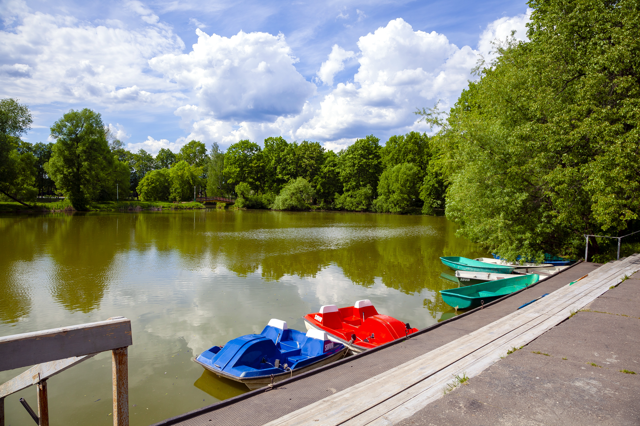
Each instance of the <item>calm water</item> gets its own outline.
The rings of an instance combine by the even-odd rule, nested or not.
[[[216,378],[191,361],[192,355],[242,334],[260,332],[271,317],[286,320],[291,328],[305,329],[301,317],[325,304],[350,305],[358,299],[369,298],[380,311],[424,329],[450,310],[437,295],[439,290],[457,286],[439,277],[446,270],[437,257],[450,254],[474,257],[486,254],[465,239],[455,238],[455,225],[440,217],[383,215],[348,213],[292,213],[261,211],[211,211],[206,211],[5,217],[0,218],[0,336],[97,321],[120,315],[132,320],[134,346],[129,348],[130,424],[145,425],[243,393],[246,389]],[[52,425],[112,425],[111,370],[110,353],[103,353],[49,380],[49,403]],[[34,387],[6,398],[7,425],[24,425],[32,422],[18,400],[23,396],[35,409],[37,405]],[[20,373],[22,369],[0,373],[0,384]]]

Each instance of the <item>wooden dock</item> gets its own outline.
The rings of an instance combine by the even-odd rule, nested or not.
[[[426,405],[442,396],[447,385],[453,382],[456,375],[474,377],[501,359],[512,348],[518,348],[530,342],[551,328],[557,325],[635,272],[640,270],[640,255],[635,255],[618,261],[609,263],[595,270],[573,284],[568,284],[536,302],[421,356],[270,422],[267,426],[322,425],[385,425],[394,424],[410,416]]]

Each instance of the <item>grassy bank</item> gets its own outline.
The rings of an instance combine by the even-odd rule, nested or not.
[[[92,203],[89,207],[89,211],[123,211],[170,210],[203,209],[206,207],[201,203],[197,202],[184,202],[180,203],[166,202],[123,201],[115,202],[111,201]],[[63,201],[27,203],[31,206],[27,207],[17,202],[0,202],[0,212],[31,213],[69,211],[75,211],[68,200],[61,200]]]

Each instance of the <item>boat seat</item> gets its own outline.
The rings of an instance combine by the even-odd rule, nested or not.
[[[498,295],[497,293],[489,291],[479,291],[478,294],[481,297],[493,297]]]
[[[355,302],[353,309],[354,317],[358,318],[362,321],[374,315],[378,315],[377,311],[373,305],[368,299],[363,299],[365,300],[360,300]]]
[[[300,361],[305,360],[309,358],[309,356],[303,355],[299,355],[297,356],[292,356],[288,357],[288,359],[291,364],[292,365]]]
[[[320,308],[320,314],[322,315],[322,319],[321,324],[327,328],[336,329],[342,329],[342,320],[338,308],[334,305],[325,305]]]
[[[362,323],[362,319],[355,316],[350,316],[352,317],[347,317],[343,318],[343,322],[344,322],[353,326],[360,326]]]

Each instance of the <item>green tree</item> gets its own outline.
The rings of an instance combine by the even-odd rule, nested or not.
[[[344,191],[336,205],[347,210],[355,210],[360,211],[369,209],[375,197],[379,178],[382,172],[381,151],[378,138],[371,135],[363,139],[359,139],[353,144],[341,152],[339,157],[340,161],[340,178],[343,185]]]
[[[374,198],[374,193],[373,188],[369,185],[368,185],[357,190],[352,190],[339,195],[335,199],[334,204],[335,208],[351,211],[366,211],[371,209]]]
[[[308,182],[304,177],[300,177],[285,185],[279,195],[275,198],[272,209],[279,210],[306,210],[310,208],[309,203],[315,195],[315,192],[310,182]]]
[[[511,42],[499,49],[500,57],[480,72],[481,80],[469,85],[451,111],[440,136],[444,177],[450,184],[447,194],[446,215],[461,225],[460,233],[511,259],[519,255],[541,259],[543,253],[579,255],[584,243],[583,234],[619,233],[637,220],[640,209],[640,129],[640,6],[634,1],[601,2],[593,0],[580,2],[552,1],[530,1],[533,10],[526,43]]]
[[[51,136],[56,139],[51,158],[45,167],[45,169],[55,183],[57,188],[68,197],[75,209],[80,210],[86,210],[89,202],[97,197],[106,174],[110,171],[111,159],[110,152],[103,123],[100,114],[86,108],[81,111],[71,110],[67,113],[51,127]]]
[[[402,213],[406,213],[410,208],[419,206],[419,190],[421,182],[420,177],[420,172],[417,166],[412,163],[402,163],[387,169],[381,175],[378,187],[378,197],[374,203],[374,209],[379,212]]]
[[[170,181],[170,199],[176,201],[184,201],[193,200],[194,196],[194,186],[196,191],[198,187],[203,187],[202,169],[194,165],[190,165],[185,161],[180,161],[173,166],[169,171]]]
[[[264,140],[264,148],[262,152],[264,167],[265,188],[270,191],[279,193],[283,185],[289,181],[287,171],[290,159],[286,158],[291,154],[288,149],[290,145],[283,137],[270,137]]]
[[[192,140],[181,148],[179,152],[176,157],[176,162],[184,161],[193,166],[200,167],[204,168],[206,164],[207,160],[207,151],[206,147],[204,143],[198,141]]]
[[[383,169],[389,169],[399,164],[408,163],[412,163],[416,165],[419,171],[425,171],[429,162],[430,153],[429,144],[429,139],[427,135],[416,132],[411,132],[405,135],[392,136],[380,150]]]
[[[257,192],[265,188],[264,175],[264,163],[262,151],[259,145],[248,140],[242,140],[229,147],[225,153],[224,164],[224,173],[228,183],[236,185],[242,182],[247,183],[251,188]]]
[[[162,168],[157,170],[154,170],[146,174],[137,187],[137,191],[140,196],[140,199],[144,201],[168,201],[171,196],[171,181],[170,170],[166,168]]]
[[[155,159],[156,164],[158,168],[165,168],[167,169],[177,162],[177,156],[170,149],[166,148],[161,148],[158,153]]]
[[[35,185],[41,195],[54,193],[56,189],[53,181],[47,173],[44,166],[50,160],[53,150],[53,143],[49,143],[45,144],[40,142],[35,144],[33,147],[33,153],[36,159],[36,178]]]
[[[339,158],[337,154],[332,151],[327,151],[324,155],[324,160],[319,173],[316,177],[315,184],[316,195],[321,205],[326,208],[332,206],[336,196],[339,196],[343,191],[343,187],[340,178]]]
[[[37,192],[34,187],[35,179],[35,158],[29,150],[20,149],[21,142],[19,138],[28,131],[32,123],[32,116],[27,106],[20,104],[14,99],[9,98],[0,100],[0,193],[26,206],[22,199],[34,199]]]
[[[211,196],[226,196],[229,192],[224,173],[224,158],[225,154],[221,151],[217,143],[215,141],[212,145],[207,166],[208,170],[207,177],[207,194]]]

